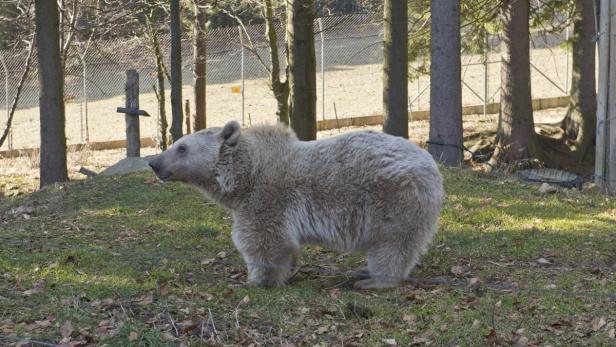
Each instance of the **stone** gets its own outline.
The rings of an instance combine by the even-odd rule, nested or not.
[[[145,157],[129,157],[121,160],[117,163],[109,167],[101,172],[100,175],[105,176],[120,176],[139,172],[152,171],[148,164],[155,156],[147,156]]]

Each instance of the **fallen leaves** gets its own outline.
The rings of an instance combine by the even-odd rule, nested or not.
[[[606,319],[603,317],[597,317],[592,320],[591,324],[593,331],[598,331],[602,328],[607,324]]]
[[[73,332],[73,327],[71,321],[66,320],[60,327],[60,335],[65,338],[70,337]]]

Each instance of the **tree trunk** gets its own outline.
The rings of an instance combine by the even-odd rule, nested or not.
[[[531,96],[531,85],[529,43],[529,0],[505,0],[502,6],[501,20],[502,24],[501,69],[501,107],[497,134],[498,142],[496,153],[497,159],[507,162],[535,157],[538,151],[537,138],[534,129],[534,123]]]
[[[170,59],[171,69],[171,98],[172,116],[171,135],[174,142],[178,140],[182,137],[183,120],[182,97],[182,70],[181,47],[181,28],[180,15],[179,0],[171,0],[171,55]]]
[[[39,85],[40,94],[39,101],[41,134],[40,153],[40,187],[47,185],[68,180],[66,154],[65,117],[62,66],[59,39],[59,16],[58,5],[56,1],[36,0],[35,5],[36,26]]]
[[[386,133],[407,138],[409,137],[408,130],[408,5],[407,1],[389,0],[385,0],[384,7],[384,51],[383,74],[383,112],[384,120],[383,129]]]
[[[428,148],[434,159],[448,166],[460,166],[463,160],[462,143],[463,134],[462,119],[461,70],[460,14],[460,0],[431,0],[431,70],[430,77],[431,81],[430,90],[430,142]]]
[[[195,108],[195,116],[193,124],[194,130],[197,131],[206,128],[206,29],[207,13],[204,0],[195,0],[194,9],[195,18],[194,25],[194,86]],[[186,115],[187,119],[191,115]]]
[[[586,157],[593,157],[592,147],[595,139],[596,117],[597,104],[596,95],[595,56],[595,45],[594,38],[596,31],[593,1],[577,0],[575,12],[572,63],[572,77],[570,95],[570,105],[566,116],[562,124],[565,135],[565,140],[573,140],[573,153],[575,160],[582,160]]]
[[[167,138],[167,130],[168,126],[166,112],[165,87],[165,77],[162,52],[161,53],[160,48],[156,35],[152,38],[155,42],[156,68],[157,68],[157,98],[159,111],[160,141],[160,147],[162,150],[166,150],[168,141]]]
[[[277,101],[277,117],[279,122],[289,126],[289,87],[288,80],[282,82],[280,76],[280,66],[277,42],[277,36],[274,25],[272,5],[271,0],[264,0],[264,16],[266,23],[266,34],[269,46],[270,58],[271,63],[270,68],[270,78],[271,88]]]
[[[287,23],[288,65],[289,73],[288,77],[289,87],[289,109],[291,125],[300,140],[316,140],[316,62],[314,42],[314,0],[287,0]]]

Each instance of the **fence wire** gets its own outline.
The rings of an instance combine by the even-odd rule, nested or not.
[[[116,107],[124,105],[125,70],[136,69],[140,75],[140,107],[155,117],[141,119],[141,136],[158,138],[158,108],[154,90],[156,82],[156,67],[152,46],[146,37],[128,39],[93,42],[89,45],[77,41],[70,47],[66,64],[65,91],[67,131],[68,144],[117,140],[123,139],[125,124],[121,114],[116,113]],[[321,17],[315,21],[315,48],[317,68],[317,115],[319,119],[328,119],[377,115],[382,114],[382,45],[383,33],[381,12]],[[246,25],[246,34],[238,27],[211,29],[207,33],[207,126],[219,126],[230,120],[237,120],[247,125],[275,121],[276,102],[269,88],[268,73],[259,60],[269,66],[270,60],[264,25]],[[533,98],[565,96],[569,87],[570,53],[563,45],[568,36],[568,29],[560,33],[534,32],[531,38],[532,88]],[[462,96],[464,105],[479,105],[498,101],[500,81],[500,39],[493,34],[489,38],[487,51],[482,54],[463,54]],[[33,68],[25,83],[14,119],[12,148],[36,148],[39,143],[38,79],[35,58]],[[4,124],[23,68],[27,51],[0,51],[0,123]],[[409,109],[413,111],[429,109],[429,76],[422,76],[409,82]],[[192,43],[187,35],[182,43],[183,98],[193,102],[193,62]],[[276,23],[282,79],[285,71],[284,23]],[[169,65],[170,37],[166,33],[158,38],[167,64]],[[167,89],[167,117],[171,118],[169,94]],[[10,149],[8,142],[0,150]],[[243,92],[238,92],[243,85]]]

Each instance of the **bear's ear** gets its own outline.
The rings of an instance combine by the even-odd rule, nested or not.
[[[226,123],[220,134],[221,139],[225,145],[233,147],[237,144],[241,133],[239,123],[236,121],[231,121]]]
[[[232,156],[234,147],[237,145],[240,135],[240,126],[238,122],[234,121],[229,121],[224,127],[219,136],[222,142],[220,147],[218,161],[216,164],[215,170],[216,178],[222,191],[225,192],[231,192],[234,188],[233,160]]]

